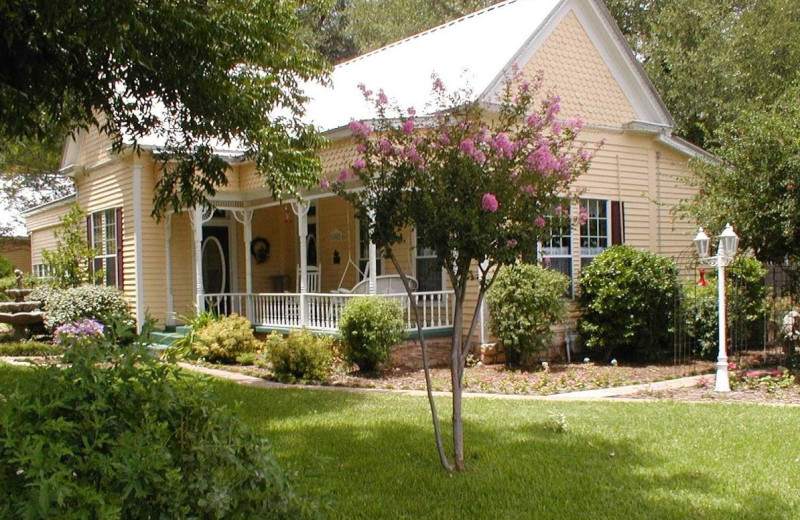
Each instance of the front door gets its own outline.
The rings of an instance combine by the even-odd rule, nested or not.
[[[227,227],[215,226],[203,226],[202,256],[202,270],[203,290],[204,294],[230,293],[229,258],[228,246],[229,242],[229,231]],[[214,308],[208,308],[222,314],[227,314],[227,312],[218,312],[229,306],[214,305]]]

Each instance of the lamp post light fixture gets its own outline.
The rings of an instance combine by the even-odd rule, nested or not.
[[[717,255],[712,257],[708,257],[710,239],[701,226],[693,242],[695,243],[700,260],[712,267],[717,267],[718,271],[719,340],[718,360],[716,366],[716,373],[715,392],[730,392],[730,386],[728,372],[728,360],[726,348],[727,339],[726,328],[726,304],[725,281],[725,268],[734,258],[738,249],[739,238],[728,223],[719,237]]]

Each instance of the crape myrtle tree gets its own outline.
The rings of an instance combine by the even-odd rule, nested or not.
[[[213,152],[214,147],[244,148],[276,196],[292,193],[315,180],[320,165],[316,150],[321,138],[302,119],[304,98],[302,82],[323,79],[326,61],[301,40],[295,2],[268,0],[185,0],[140,2],[135,0],[13,0],[0,3],[0,116],[0,153],[12,144],[59,135],[63,130],[96,127],[112,136],[115,152],[153,136],[165,144],[161,158],[172,162],[159,181],[156,209],[189,207],[205,203],[226,180],[227,163]]]
[[[352,203],[358,216],[368,222],[369,237],[397,269],[406,288],[417,323],[437,447],[442,465],[449,471],[464,469],[463,425],[461,411],[463,371],[479,313],[465,317],[464,306],[470,284],[477,284],[479,307],[501,268],[516,261],[536,243],[547,238],[554,220],[566,219],[571,183],[588,168],[592,153],[575,143],[583,122],[579,119],[559,120],[560,100],[556,94],[542,95],[540,78],[528,82],[515,66],[496,97],[476,99],[468,89],[447,91],[440,78],[433,74],[432,106],[425,107],[430,116],[419,116],[414,107],[396,107],[382,90],[376,93],[361,85],[365,99],[375,107],[377,117],[370,122],[354,121],[349,125],[359,157],[332,182],[335,190]],[[402,241],[403,231],[413,225],[424,246],[434,249],[455,294],[450,362],[452,394],[453,462],[445,451],[431,389],[427,346],[407,274],[397,259],[393,247]]]

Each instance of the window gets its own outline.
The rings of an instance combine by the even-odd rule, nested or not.
[[[593,199],[586,199],[580,201],[581,213],[586,220],[580,227],[580,243],[581,267],[588,265],[594,258],[611,245],[624,244],[624,203],[617,201],[613,201]]]
[[[358,281],[361,281],[368,276],[369,264],[369,243],[368,226],[366,221],[360,219],[359,224],[358,269]],[[376,259],[376,276],[382,275],[382,261],[380,257]]]
[[[50,276],[50,273],[46,266],[42,263],[37,264],[32,264],[32,273],[34,277],[39,278],[46,278]]]
[[[424,241],[418,236],[416,236],[415,244],[416,258],[415,266],[416,270],[416,278],[418,282],[418,291],[422,292],[443,290],[443,285],[442,272],[438,256],[433,249],[424,245]]]
[[[590,199],[580,201],[580,209],[581,213],[586,220],[580,227],[580,245],[581,267],[588,265],[592,260],[609,246],[609,237],[610,233],[609,220],[608,201],[604,200]]]
[[[102,271],[103,277],[96,282],[100,284],[122,288],[121,271],[122,267],[121,262],[122,247],[121,240],[121,208],[111,209],[93,213],[88,217],[89,223],[89,244],[96,252],[92,267],[94,272]]]
[[[550,230],[551,234],[550,239],[543,242],[540,248],[540,252],[546,266],[549,268],[564,274],[570,279],[570,285],[566,295],[571,298],[573,297],[573,280],[572,239],[572,231],[569,218],[569,214],[567,214],[567,220],[559,224],[553,225],[553,218],[547,219],[551,222]]]

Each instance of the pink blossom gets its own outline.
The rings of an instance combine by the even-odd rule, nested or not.
[[[516,150],[516,146],[503,132],[499,132],[491,143],[494,148],[498,151],[500,156],[508,159],[512,158],[514,153]]]
[[[587,162],[594,158],[594,153],[590,151],[586,150],[581,150],[579,157],[581,161]]]
[[[530,184],[521,187],[520,190],[521,191],[532,197],[536,195],[536,191],[534,187]]]
[[[367,149],[366,145],[363,143],[358,143],[356,147],[356,149],[358,152],[363,154]]]
[[[381,89],[378,94],[378,104],[381,105],[386,105],[388,102],[388,98],[384,91]]]
[[[418,163],[421,159],[420,155],[417,149],[414,145],[408,145],[403,151],[403,156],[413,163]]]
[[[529,168],[541,172],[547,172],[557,168],[558,166],[558,162],[551,152],[548,146],[543,144],[528,156],[528,162]]]
[[[540,116],[536,113],[531,113],[526,120],[526,123],[532,128],[537,128],[541,126],[542,122]]]
[[[476,150],[470,155],[477,164],[481,165],[485,163],[487,158],[485,154],[481,151],[480,150]]]
[[[366,165],[364,160],[360,158],[354,162],[352,166],[354,170],[359,170],[364,169]]]
[[[489,132],[488,128],[484,127],[482,127],[479,132],[474,135],[473,138],[476,142],[488,142],[489,140]]]
[[[409,107],[407,110],[407,112],[410,117],[414,117],[416,114],[416,109],[413,107]]]
[[[531,88],[531,86],[530,82],[526,80],[521,83],[520,87],[520,91],[524,93],[526,93],[530,92]]]
[[[548,121],[553,121],[556,115],[560,112],[561,108],[560,102],[561,100],[560,96],[556,94],[552,94],[549,98],[545,103],[546,109],[546,116]]]
[[[336,181],[342,183],[347,181],[350,177],[350,173],[348,169],[343,167]]]
[[[462,140],[459,147],[466,155],[471,155],[475,152],[474,143],[472,140],[467,138],[467,139]]]
[[[569,118],[565,123],[566,127],[570,130],[576,133],[582,129],[584,125],[584,121],[580,118]]]
[[[388,154],[392,149],[392,145],[388,139],[384,137],[383,137],[379,140],[378,145],[378,147],[379,151],[385,154]]]
[[[544,218],[540,216],[536,218],[534,222],[535,225],[540,228],[544,228],[546,226],[546,222]]]
[[[351,134],[355,137],[367,137],[373,131],[371,126],[360,121],[353,120],[349,123],[349,127]]]
[[[506,243],[507,246],[510,247],[514,247],[518,245],[518,244],[517,240],[513,239],[508,239]]]
[[[432,77],[433,81],[433,90],[441,92],[444,91],[444,85],[440,77],[434,73],[431,77]]]
[[[589,217],[587,208],[583,207],[581,207],[579,213],[579,221],[580,225],[585,225],[588,221]]]
[[[544,257],[543,260],[545,265],[548,266],[551,264],[551,258],[549,257]]]
[[[402,128],[402,132],[406,134],[410,134],[413,132],[414,128],[414,119],[410,118],[403,123]]]
[[[329,189],[330,187],[330,182],[327,176],[323,176],[320,180],[318,184],[323,189]]]
[[[361,91],[363,96],[366,100],[370,99],[373,93],[371,90],[367,90],[367,89],[364,83],[360,83],[359,82],[358,87]]]
[[[498,201],[495,195],[491,193],[485,193],[482,198],[482,209],[488,212],[493,213],[497,211],[499,207]]]
[[[451,139],[447,133],[444,132],[440,135],[439,140],[442,145],[448,145],[451,143]]]
[[[563,129],[563,128],[562,124],[558,122],[554,122],[552,126],[552,131],[555,136],[560,135]]]

